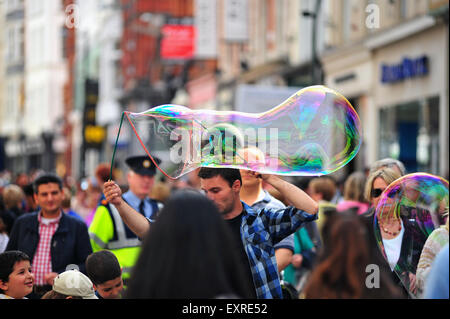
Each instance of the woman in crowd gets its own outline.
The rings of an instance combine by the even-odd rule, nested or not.
[[[409,217],[403,211],[406,207],[401,207],[403,213],[400,213],[398,205],[393,205],[391,211],[383,213],[383,216],[375,216],[377,206],[383,192],[388,186],[396,180],[401,177],[400,172],[391,168],[384,167],[370,173],[366,182],[365,193],[366,199],[370,201],[371,205],[368,211],[361,216],[365,224],[369,235],[378,240],[375,244],[377,247],[376,253],[382,255],[390,268],[394,282],[401,286],[406,296],[415,297],[417,293],[416,280],[416,269],[423,246],[426,240],[426,235],[419,231],[416,224],[407,218]]]
[[[308,299],[353,299],[376,298],[401,298],[402,294],[394,284],[385,268],[379,266],[384,261],[374,259],[373,250],[377,248],[372,244],[368,233],[360,218],[354,215],[354,211],[332,212],[327,219],[322,230],[323,246],[319,259],[311,274],[304,290],[300,297]],[[371,279],[371,271],[376,271],[379,277],[375,275]],[[372,264],[372,268],[367,267]]]
[[[244,271],[241,266],[230,231],[213,202],[200,193],[192,190],[180,190],[169,199],[161,212],[160,217],[151,226],[144,240],[141,253],[132,273],[125,298],[219,298],[224,297],[245,298],[249,296],[251,287],[245,286]]]
[[[345,182],[344,187],[344,200],[338,203],[336,209],[339,211],[343,211],[352,208],[357,208],[357,214],[359,215],[367,211],[369,207],[368,201],[364,198],[364,189],[366,180],[365,173],[357,171],[349,175]]]

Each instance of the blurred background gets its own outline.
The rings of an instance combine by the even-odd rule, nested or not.
[[[76,180],[93,175],[98,163],[111,161],[122,111],[140,112],[162,104],[179,104],[195,109],[233,110],[248,112],[262,112],[274,107],[303,87],[318,84],[326,85],[344,95],[358,112],[363,126],[363,142],[358,156],[337,173],[338,180],[356,170],[364,170],[377,159],[391,157],[402,161],[409,172],[422,171],[448,178],[449,149],[449,57],[448,0],[77,0],[0,0],[0,174],[18,174],[43,169]],[[119,140],[115,163],[120,173],[125,157],[137,146],[131,132],[124,129]]]

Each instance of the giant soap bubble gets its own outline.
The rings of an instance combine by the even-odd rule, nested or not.
[[[231,111],[195,110],[176,105],[162,105],[140,113],[123,112],[141,145],[151,159],[155,156],[162,160],[158,167],[163,174],[170,178],[177,178],[200,167],[224,167],[253,170],[270,174],[299,176],[304,175],[320,175],[332,173],[347,164],[358,152],[361,142],[361,124],[357,114],[349,102],[340,94],[323,86],[313,86],[302,89],[277,106],[263,113],[255,114]],[[242,154],[252,154],[256,152],[244,152],[248,149],[257,149],[257,153],[264,156],[242,156]]]
[[[441,226],[445,224],[448,213],[449,198],[448,193],[448,181],[436,176],[424,173],[414,173],[402,177],[390,184],[383,192],[375,211],[374,228],[376,239],[382,252],[392,269],[399,278],[402,284],[412,297],[418,297],[422,295],[425,280],[424,275],[428,266],[426,261],[427,253],[422,251],[428,238],[441,231]],[[448,242],[448,229],[445,237],[440,239]]]

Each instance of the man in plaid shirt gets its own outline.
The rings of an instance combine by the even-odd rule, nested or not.
[[[274,175],[268,175],[255,173],[281,193],[293,205],[283,209],[263,209],[256,211],[240,200],[241,176],[239,170],[227,168],[208,168],[202,167],[198,174],[201,184],[201,188],[210,199],[214,202],[229,225],[234,235],[239,240],[235,241],[249,282],[255,289],[254,298],[282,298],[282,293],[275,256],[274,245],[284,238],[293,233],[305,222],[317,219],[318,204],[300,189],[293,185]],[[104,193],[107,200],[116,206],[124,221],[138,236],[143,237],[150,227],[150,223],[142,216],[125,203],[121,198],[120,188],[113,182],[107,182],[104,189]]]
[[[39,298],[46,292],[52,289],[53,279],[70,265],[75,265],[80,271],[85,272],[85,260],[92,251],[86,224],[82,221],[64,213],[61,207],[63,198],[62,181],[58,176],[51,174],[43,174],[34,181],[34,198],[40,209],[39,211],[22,215],[15,221],[6,250],[19,250],[26,253],[32,260],[32,270],[35,276],[34,295],[29,297]]]

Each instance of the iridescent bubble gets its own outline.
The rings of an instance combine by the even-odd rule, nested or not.
[[[411,297],[420,297],[423,292],[425,278],[429,270],[430,263],[428,254],[424,246],[428,239],[432,240],[439,233],[439,241],[448,241],[448,224],[446,230],[441,230],[448,216],[449,199],[448,192],[448,181],[440,177],[424,173],[414,173],[402,177],[390,184],[383,192],[375,211],[374,224],[375,237],[384,256],[395,273]]]
[[[200,167],[225,167],[256,170],[262,173],[297,176],[306,175],[314,176],[332,173],[347,164],[358,152],[361,142],[361,124],[357,114],[349,102],[340,94],[323,86],[313,86],[302,89],[277,106],[263,113],[248,113],[229,111],[201,110],[192,110],[184,106],[172,105],[158,106],[141,113],[124,112],[141,145],[151,159],[154,155],[163,161],[159,166],[160,171],[170,178],[177,178]],[[246,159],[242,155],[244,149],[256,149],[264,155],[261,163],[261,157]]]

